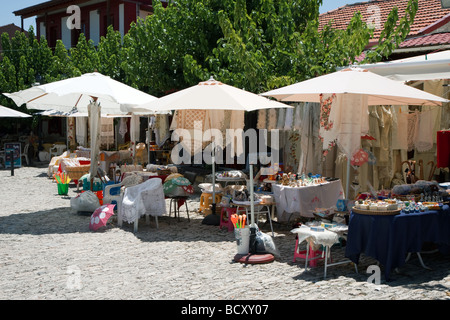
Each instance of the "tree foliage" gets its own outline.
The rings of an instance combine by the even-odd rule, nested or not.
[[[163,6],[162,2],[155,0],[153,14],[132,24],[130,31],[123,37],[110,26],[106,36],[102,37],[97,47],[82,33],[74,48],[65,48],[62,41],[57,41],[55,49],[49,48],[45,38],[36,39],[32,27],[27,34],[18,32],[11,38],[6,34],[1,35],[2,51],[0,63],[0,89],[4,92],[12,92],[28,88],[36,82],[46,83],[97,71],[155,96],[161,96],[208,79],[212,76],[225,83],[257,93],[293,83],[333,71],[337,68],[355,63],[355,58],[360,56],[373,36],[373,30],[363,21],[360,13],[356,12],[346,30],[333,29],[330,24],[319,29],[318,19],[321,0],[178,0]],[[399,17],[398,8],[393,9],[384,25],[380,40],[374,49],[366,53],[365,62],[376,62],[388,57],[406,37],[414,20],[419,0],[409,0],[405,16]],[[9,99],[2,97],[0,103],[15,107]]]

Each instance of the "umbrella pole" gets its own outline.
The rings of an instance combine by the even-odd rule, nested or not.
[[[347,162],[347,167],[346,178],[346,182],[345,199],[349,200],[349,187],[350,173],[351,164],[350,166],[350,160],[348,157]]]
[[[251,212],[251,216],[250,235],[249,252],[252,254],[256,253],[256,225],[254,219],[254,197],[253,176],[253,164],[250,164],[249,168],[250,170],[250,194]]]
[[[212,206],[212,214],[215,214],[216,212],[215,193],[215,144],[213,140],[212,145],[213,148],[212,153],[212,182],[213,186],[212,191],[213,189]]]

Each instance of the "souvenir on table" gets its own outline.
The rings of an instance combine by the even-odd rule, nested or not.
[[[384,200],[357,200],[352,210],[357,213],[361,214],[376,215],[395,215],[400,213],[401,209],[397,200],[395,199],[386,199]]]

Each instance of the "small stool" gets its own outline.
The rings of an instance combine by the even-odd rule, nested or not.
[[[221,212],[220,222],[219,229],[222,229],[223,226],[227,227],[229,232],[232,232],[234,229],[233,223],[231,221],[231,215],[236,213],[236,208],[224,207],[222,207]]]
[[[200,197],[200,199],[199,212],[203,212],[205,209],[209,209],[209,206],[213,203],[212,198],[213,200],[213,196],[212,193],[202,193]],[[215,196],[215,202],[216,204],[220,203],[222,197],[221,194],[216,193]]]
[[[316,267],[317,265],[317,259],[325,259],[323,258],[322,257],[322,251],[317,251],[313,250],[310,246],[309,250],[305,250],[299,251],[298,248],[299,243],[298,242],[298,238],[297,236],[296,241],[293,262],[296,262],[297,257],[298,258],[305,259],[309,260],[309,263],[310,267]]]
[[[189,211],[187,200],[188,197],[184,196],[175,196],[171,197],[168,197],[170,200],[169,214],[169,218],[170,218],[172,210],[172,202],[174,206],[174,216],[176,219],[178,215],[178,221],[180,221],[179,201],[184,201],[184,203],[186,207],[186,211],[188,219],[189,223],[190,222]]]

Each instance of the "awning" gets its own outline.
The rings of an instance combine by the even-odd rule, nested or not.
[[[386,62],[382,62],[374,64],[354,65],[357,67],[367,69],[376,74],[387,77],[394,80],[401,81],[405,81],[444,79],[450,79],[450,50],[434,53],[403,59]]]

